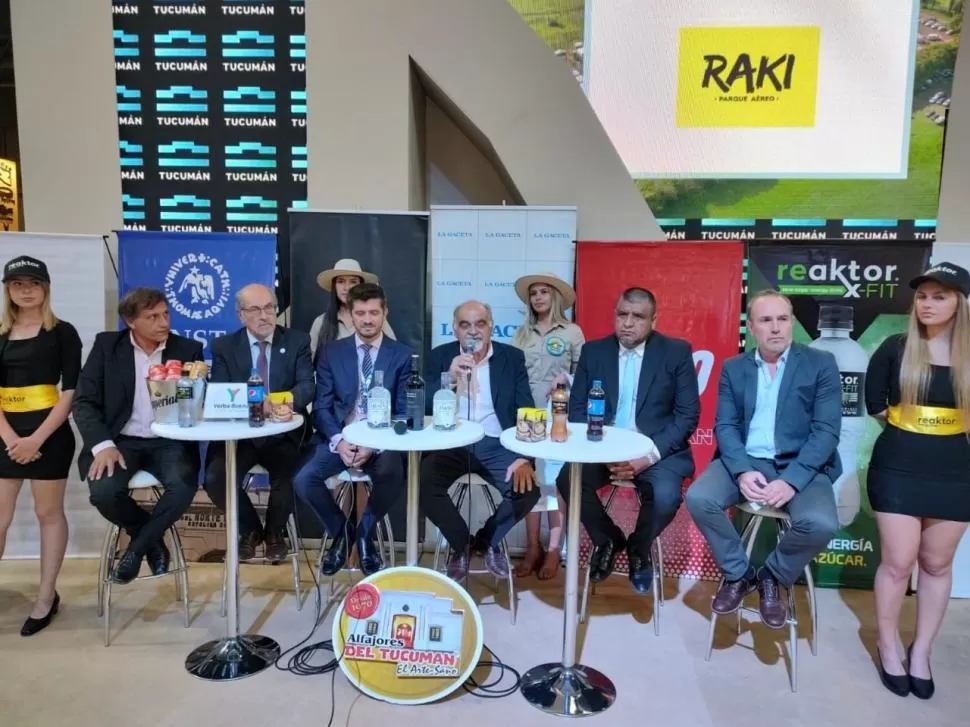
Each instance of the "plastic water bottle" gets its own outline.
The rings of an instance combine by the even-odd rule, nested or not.
[[[865,378],[869,358],[865,351],[850,335],[854,327],[854,311],[852,307],[843,305],[822,305],[819,309],[819,327],[820,338],[811,343],[809,347],[830,352],[835,357],[840,373],[842,408],[841,431],[838,447],[843,473],[833,485],[837,506],[839,524],[843,527],[850,525],[856,518],[861,508],[861,494],[857,468],[859,444],[866,427],[866,412],[864,400]]]
[[[603,437],[603,431],[605,420],[605,394],[600,380],[594,380],[593,385],[588,394],[587,411],[587,439],[590,441],[602,441]]]
[[[181,428],[188,428],[194,426],[193,399],[193,383],[189,377],[189,372],[188,368],[183,368],[180,376],[176,383],[176,397],[178,412],[178,423]]]

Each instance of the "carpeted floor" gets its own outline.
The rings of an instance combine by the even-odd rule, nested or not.
[[[326,725],[334,703],[335,725],[454,726],[471,722],[482,725],[553,724],[554,718],[536,711],[518,694],[499,700],[482,700],[464,693],[438,704],[398,708],[362,696],[338,673],[331,688],[331,676],[299,677],[273,670],[236,683],[210,684],[192,678],[182,669],[185,656],[198,644],[225,634],[219,611],[220,565],[194,565],[191,570],[192,625],[185,630],[170,578],[114,589],[112,646],[102,646],[102,625],[96,614],[96,562],[75,560],[67,562],[60,583],[63,609],[50,628],[27,640],[18,635],[36,585],[36,562],[0,562],[0,725],[8,727],[50,726],[60,724],[141,727]],[[583,662],[604,672],[616,683],[618,698],[612,709],[592,719],[595,724],[740,727],[754,724],[863,727],[867,725],[967,725],[970,720],[970,602],[953,600],[932,660],[938,693],[930,702],[893,696],[880,685],[871,655],[875,638],[872,598],[868,592],[819,590],[820,627],[818,656],[812,656],[804,623],[799,648],[799,693],[790,693],[784,632],[770,632],[760,625],[746,626],[737,640],[728,618],[719,626],[712,661],[704,662],[713,582],[668,582],[660,637],[653,635],[653,599],[634,596],[623,578],[615,577],[592,598],[592,619],[578,632]],[[548,584],[531,579],[522,582],[517,625],[511,626],[506,598],[495,599],[488,580],[477,581],[471,590],[482,605],[486,643],[504,661],[520,670],[561,657],[562,621],[562,570],[558,580]],[[297,613],[289,567],[244,566],[240,620],[244,630],[272,636],[287,648],[307,636],[313,624],[314,598]],[[907,598],[904,623],[912,624],[915,601]],[[313,640],[329,639],[329,617]]]

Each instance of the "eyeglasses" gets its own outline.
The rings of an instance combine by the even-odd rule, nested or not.
[[[267,315],[274,315],[276,312],[276,304],[268,304],[262,307],[256,306],[252,306],[239,309],[247,315],[253,316],[258,315],[261,313]]]

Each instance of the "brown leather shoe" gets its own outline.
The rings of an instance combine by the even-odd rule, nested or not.
[[[755,591],[757,587],[755,582],[746,577],[733,581],[725,581],[716,593],[712,603],[712,611],[718,615],[726,615],[736,612],[747,595]]]
[[[238,553],[238,558],[241,563],[255,558],[255,551],[262,541],[262,537],[260,533],[254,531],[243,535],[239,538]]]
[[[774,629],[783,629],[787,622],[787,607],[781,595],[781,588],[776,579],[765,570],[761,570],[757,585],[760,600],[759,611],[762,622],[768,627]]]
[[[264,555],[265,559],[273,565],[278,565],[288,556],[288,549],[282,534],[278,533],[267,533],[265,541],[265,551]]]

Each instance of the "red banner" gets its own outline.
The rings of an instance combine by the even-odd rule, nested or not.
[[[579,242],[577,252],[577,322],[589,340],[612,335],[615,302],[624,289],[631,287],[646,287],[657,299],[656,329],[666,334],[688,340],[692,346],[701,399],[700,423],[692,441],[692,450],[698,474],[711,462],[715,448],[713,427],[716,410],[718,382],[723,361],[739,352],[744,246],[742,242]],[[683,507],[676,519],[662,535],[667,575],[716,578],[720,575],[709,554],[702,538]],[[636,500],[617,495],[612,510],[617,521],[635,518]]]

